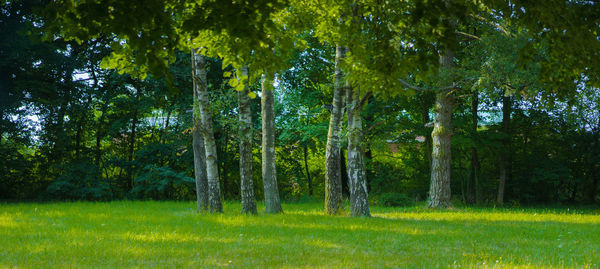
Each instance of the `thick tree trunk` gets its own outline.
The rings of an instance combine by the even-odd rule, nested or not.
[[[330,118],[326,149],[326,167],[325,190],[325,212],[331,215],[336,214],[340,209],[342,201],[341,161],[344,157],[340,155],[341,150],[340,139],[340,135],[343,118],[343,106],[344,86],[343,75],[339,66],[341,62],[345,57],[347,48],[337,45],[336,50],[333,99],[332,104],[332,113]]]
[[[429,207],[435,208],[444,207],[451,207],[451,159],[451,141],[453,133],[452,126],[452,119],[453,99],[450,92],[445,91],[441,91],[436,93],[434,109],[435,114],[434,121],[434,128],[432,134],[433,149],[432,152],[431,180],[429,195]],[[448,73],[453,69],[454,53],[447,49],[440,57],[440,65],[443,72]]]
[[[202,133],[200,129],[200,119],[194,119],[194,125],[192,134],[193,138],[194,169],[194,171],[196,189],[197,211],[204,211],[208,210],[208,186],[206,170],[206,156],[203,138]]]
[[[262,127],[262,175],[264,187],[265,203],[265,213],[277,213],[282,212],[277,184],[275,156],[275,143],[274,100],[272,81],[266,74],[263,74],[261,80],[262,96],[261,105]]]
[[[249,93],[249,88],[246,84],[244,90],[238,93],[239,114],[240,130],[239,128],[240,146],[240,186],[242,205],[242,214],[257,214],[257,209],[254,191],[254,186],[252,176],[252,165],[253,159],[252,152],[253,138],[252,117]],[[248,70],[246,66],[243,70],[244,76],[248,77]]]
[[[469,185],[468,200],[469,204],[479,203],[479,180],[478,176],[479,172],[479,161],[477,147],[472,145],[471,150],[471,159]],[[476,142],[478,136],[477,132],[478,124],[478,107],[479,103],[478,92],[476,91],[473,93],[471,107],[472,119],[471,130],[474,142]]]
[[[366,173],[363,152],[364,141],[363,137],[362,118],[362,108],[360,90],[358,87],[353,87],[348,98],[349,105],[348,112],[350,120],[348,124],[349,131],[348,136],[348,173],[349,179],[351,216],[370,216],[370,212],[368,202],[368,194],[366,178]]]
[[[198,100],[202,135],[204,140],[206,164],[208,192],[208,196],[209,212],[214,213],[218,213],[222,212],[221,192],[220,189],[216,141],[215,141],[211,114],[209,108],[209,99],[207,85],[207,72],[205,66],[205,58],[197,50],[192,52],[193,80]]]
[[[208,188],[206,164],[206,153],[201,129],[202,127],[199,113],[200,111],[197,96],[196,84],[194,82],[193,89],[193,122],[192,141],[194,160],[194,173],[196,190],[197,210],[199,212],[208,210],[209,205],[208,200]]]
[[[503,132],[506,137],[502,139],[503,148],[500,153],[500,161],[499,163],[500,171],[498,189],[497,203],[500,207],[504,204],[505,188],[506,182],[510,180],[512,172],[511,143],[511,122],[512,102],[511,97],[507,96],[502,97],[503,103],[503,115],[502,128]]]

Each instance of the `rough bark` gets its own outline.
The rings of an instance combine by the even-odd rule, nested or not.
[[[350,196],[349,183],[346,162],[346,158],[344,152],[344,148],[340,146],[340,154],[339,152],[341,166],[340,167],[341,178],[342,192],[342,197],[347,198],[347,200]]]
[[[470,168],[471,170],[469,179],[469,183],[468,202],[471,204],[475,203],[479,203],[479,180],[478,176],[479,172],[479,161],[477,148],[474,144],[471,148],[471,159]],[[471,129],[473,140],[477,142],[478,114],[478,107],[479,103],[478,92],[476,91],[472,95],[471,112],[472,116]]]
[[[272,81],[267,74],[263,74],[261,81],[262,94],[261,103],[262,131],[262,175],[264,187],[265,203],[265,213],[277,213],[282,212],[277,184],[275,160],[275,147],[274,143],[275,139],[274,112],[274,98]]]
[[[451,207],[451,190],[450,186],[451,174],[451,141],[453,133],[452,126],[452,119],[453,99],[450,91],[440,91],[436,93],[434,109],[435,114],[434,119],[434,128],[432,133],[433,151],[432,149],[431,181],[429,195],[429,207],[435,208],[444,207]],[[440,66],[443,72],[448,73],[453,69],[454,54],[452,50],[446,49],[440,56]]]
[[[193,133],[192,131],[193,141],[194,167],[194,171],[196,189],[197,211],[204,211],[208,210],[208,187],[206,171],[205,147],[200,128],[200,122],[198,118],[194,122]]]
[[[340,140],[340,135],[343,116],[343,104],[344,88],[343,75],[339,65],[346,55],[346,48],[337,45],[336,50],[334,84],[332,107],[332,113],[330,118],[326,149],[326,167],[325,190],[325,213],[332,215],[339,212],[342,202],[341,160],[344,156],[340,156],[341,149]]]
[[[197,211],[204,211],[208,210],[208,187],[206,169],[206,156],[203,138],[201,128],[201,120],[199,116],[200,109],[199,108],[197,96],[196,84],[194,82],[193,97],[193,115],[194,123],[192,133],[192,142],[194,158],[194,171],[196,191]]]
[[[370,212],[368,202],[368,195],[363,150],[364,144],[362,122],[362,110],[360,90],[358,87],[353,87],[350,91],[348,112],[350,120],[348,123],[348,173],[349,179],[351,216],[370,216]]]
[[[239,120],[240,126],[239,131],[240,143],[240,191],[242,203],[242,214],[257,214],[257,209],[254,191],[254,186],[252,176],[252,166],[253,158],[252,153],[253,137],[252,118],[249,93],[249,88],[246,84],[244,90],[238,93],[239,115]],[[248,77],[248,70],[246,66],[243,70],[244,76]]]
[[[506,181],[510,181],[512,172],[511,157],[511,122],[512,102],[511,97],[507,96],[502,97],[503,103],[503,113],[502,128],[503,132],[506,137],[502,140],[503,148],[500,153],[499,169],[500,168],[498,188],[497,205],[502,206],[504,202],[505,190]]]
[[[208,196],[209,212],[214,213],[218,213],[222,212],[221,192],[220,191],[217,152],[217,148],[213,130],[212,117],[209,108],[209,101],[207,85],[207,75],[205,58],[200,54],[197,49],[192,52],[192,67],[194,87],[197,95],[200,115],[201,129],[205,150],[206,168],[208,191]]]

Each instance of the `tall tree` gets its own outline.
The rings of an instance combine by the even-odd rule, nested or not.
[[[217,148],[214,136],[213,126],[211,114],[209,108],[209,102],[206,67],[206,61],[203,55],[202,56],[197,49],[192,51],[192,59],[194,88],[197,94],[201,125],[201,130],[203,135],[207,172],[208,199],[209,211],[212,213],[219,213],[223,211],[222,207],[219,177],[219,173],[217,155]]]
[[[270,75],[263,73],[261,80],[261,106],[262,128],[262,175],[264,187],[265,205],[265,213],[277,213],[282,212],[277,182],[275,156],[275,128],[273,82]]]
[[[256,202],[254,192],[254,186],[252,178],[252,166],[253,158],[252,153],[253,137],[252,116],[250,102],[249,89],[247,81],[248,75],[248,68],[244,67],[242,80],[246,81],[239,81],[245,85],[243,90],[238,92],[239,114],[239,119],[240,125],[239,130],[240,144],[239,142],[240,152],[240,183],[242,206],[242,214],[257,214]]]
[[[435,208],[440,207],[447,207],[451,206],[451,190],[450,186],[451,168],[451,144],[453,132],[452,127],[452,111],[454,104],[452,91],[446,90],[441,90],[436,93],[434,109],[435,114],[434,119],[434,128],[432,134],[433,150],[432,154],[430,196],[428,205]],[[451,72],[454,66],[454,52],[449,49],[445,49],[440,55],[440,67],[447,76]]]
[[[343,98],[345,93],[343,76],[340,65],[341,61],[345,58],[347,48],[340,46],[336,46],[335,66],[334,85],[332,106],[332,110],[330,118],[325,157],[326,158],[325,199],[325,213],[332,215],[337,213],[340,209],[342,201],[341,156],[340,155],[341,150],[340,141],[340,135],[342,127],[343,117],[343,109],[344,105]]]
[[[193,122],[192,141],[194,160],[194,171],[196,191],[197,209],[199,211],[207,211],[209,206],[208,199],[208,190],[206,153],[204,144],[201,120],[197,86],[194,79],[193,88]],[[193,57],[195,57],[194,50],[192,50],[192,63],[194,63]],[[191,67],[195,69],[195,66]]]
[[[356,86],[346,88],[348,109],[347,110],[348,118],[348,141],[347,164],[350,193],[351,216],[370,216],[370,212],[368,202],[368,195],[364,157],[364,138],[362,123],[362,119],[363,101],[366,100],[366,96],[362,98],[360,88]]]
[[[502,130],[503,134],[502,143],[502,148],[500,151],[499,170],[500,168],[498,187],[497,204],[501,206],[504,204],[505,188],[506,182],[512,178],[512,169],[511,130],[511,122],[512,100],[511,96],[502,96]]]
[[[479,185],[479,172],[480,168],[478,152],[476,145],[478,142],[478,124],[479,116],[478,118],[479,98],[479,91],[475,90],[472,95],[471,106],[471,128],[472,136],[474,141],[471,147],[471,155],[469,185],[468,200],[471,204],[480,202]]]

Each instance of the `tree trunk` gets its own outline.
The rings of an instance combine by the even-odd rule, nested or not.
[[[78,160],[80,159],[81,145],[81,137],[83,129],[83,117],[79,117],[81,118],[77,121],[77,126],[75,138],[76,142],[75,143],[75,159]]]
[[[432,160],[432,139],[430,127],[429,123],[431,122],[430,113],[430,109],[432,108],[434,101],[434,96],[433,92],[423,92],[420,97],[421,112],[422,120],[423,127],[425,128],[424,133],[424,138],[425,138],[423,151],[424,155],[424,164],[423,162],[425,168],[423,172],[424,177],[423,178],[424,182],[429,182],[430,180]],[[417,195],[416,200],[421,199]]]
[[[451,207],[451,190],[450,186],[451,174],[451,141],[453,133],[452,126],[452,119],[453,99],[450,92],[445,91],[441,91],[436,93],[434,109],[435,114],[434,121],[434,128],[432,134],[433,149],[432,154],[431,179],[429,203],[429,207],[435,208],[444,207]],[[454,52],[447,48],[440,57],[440,64],[442,72],[449,73],[453,68]]]
[[[252,153],[253,138],[252,117],[249,93],[249,88],[246,83],[244,90],[238,93],[239,114],[240,130],[239,128],[240,146],[240,186],[242,205],[242,214],[257,214],[257,209],[254,191],[252,167],[253,158]],[[243,71],[245,77],[248,77],[248,69],[246,66]]]
[[[4,110],[1,106],[0,108],[0,145],[2,144],[3,130],[3,124],[4,114]]]
[[[505,186],[506,182],[510,180],[512,172],[511,157],[511,127],[510,129],[511,120],[512,102],[511,97],[507,96],[502,97],[503,102],[503,106],[502,110],[503,112],[502,129],[505,136],[502,143],[503,147],[500,153],[500,163],[499,161],[500,171],[498,189],[497,203],[500,207],[504,204]]]
[[[346,47],[337,46],[336,49],[333,99],[332,104],[332,113],[330,118],[326,149],[326,167],[325,190],[325,212],[331,215],[336,214],[340,209],[342,202],[341,161],[344,157],[340,155],[341,150],[340,139],[340,135],[343,118],[343,106],[344,86],[343,75],[339,65],[346,55]]]
[[[172,112],[172,111],[171,107],[169,107],[166,120],[165,123],[164,129],[159,132],[159,141],[161,144],[165,144],[166,140],[164,137],[165,133],[167,133],[169,127],[170,119]]]
[[[194,121],[194,125],[192,134],[193,142],[194,166],[194,172],[196,189],[197,209],[199,211],[204,211],[208,210],[208,187],[206,169],[206,158],[204,143],[202,136],[202,133],[200,129],[200,119],[196,118]]]
[[[349,105],[348,112],[350,120],[348,124],[349,131],[348,136],[348,173],[349,179],[351,216],[370,216],[370,212],[368,202],[368,194],[366,182],[366,175],[363,152],[364,141],[363,137],[362,118],[362,108],[360,90],[357,86],[352,88],[348,99]]]
[[[200,115],[201,129],[204,141],[206,164],[206,170],[208,190],[208,196],[209,212],[214,213],[218,213],[222,212],[221,192],[220,190],[218,165],[216,141],[215,141],[211,114],[209,108],[209,99],[207,85],[207,72],[205,66],[205,58],[197,50],[192,52],[192,65],[194,86],[197,95]]]
[[[304,148],[304,162],[306,173],[307,181],[308,185],[309,195],[311,196],[313,195],[312,180],[310,174],[308,163],[308,146],[306,143],[303,148]]]
[[[350,195],[349,185],[348,172],[346,164],[346,158],[344,152],[344,148],[340,146],[340,154],[339,152],[340,160],[340,164],[341,164],[340,168],[342,191],[342,197],[349,199]]]
[[[477,148],[474,144],[471,148],[471,163],[470,168],[471,170],[468,187],[469,185],[468,200],[469,204],[479,203],[479,180],[478,176],[479,170],[479,161]],[[471,128],[472,136],[474,143],[477,143],[478,137],[477,129],[478,127],[478,107],[479,103],[478,92],[476,91],[473,93],[471,106],[472,120]]]
[[[261,81],[262,95],[261,106],[262,128],[262,175],[264,187],[265,203],[265,213],[277,213],[282,212],[277,184],[275,160],[275,147],[274,142],[275,138],[274,105],[274,98],[272,82],[268,75],[263,73]]]
[[[139,98],[141,91],[141,87],[136,87],[137,92],[136,93],[136,104],[133,113],[132,118],[132,122],[130,136],[128,159],[129,164],[128,168],[127,175],[129,179],[129,190],[132,190],[134,188],[133,165],[133,159],[135,142],[136,132],[136,127],[138,119],[138,109],[137,105],[139,102]]]
[[[204,143],[201,129],[202,127],[199,112],[200,112],[196,86],[194,82],[193,89],[193,122],[192,141],[194,160],[194,173],[196,190],[197,210],[199,212],[208,210],[209,205],[208,200],[208,188],[206,164],[206,155]]]
[[[100,168],[100,164],[102,155],[101,146],[101,140],[104,135],[105,135],[105,131],[103,130],[102,125],[104,122],[105,114],[108,107],[108,103],[104,103],[102,106],[101,111],[101,115],[98,121],[98,126],[96,132],[96,143],[95,162],[97,167]]]

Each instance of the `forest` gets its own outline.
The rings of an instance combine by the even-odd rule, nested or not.
[[[126,0],[0,0],[0,268],[573,268],[600,268],[600,1],[585,0]]]
[[[281,202],[322,201],[327,214],[337,214],[347,200],[351,216],[369,216],[369,205],[408,206],[423,202],[436,209],[461,205],[497,206],[596,205],[600,202],[600,4],[595,1],[548,1],[545,5],[528,1],[387,1],[379,0],[327,1],[280,0],[234,1],[78,1],[4,0],[0,12],[0,157],[0,200],[8,201],[197,200],[199,210],[221,212],[223,201],[241,201],[243,213],[257,213],[256,201],[265,201],[266,212],[282,212]]]

